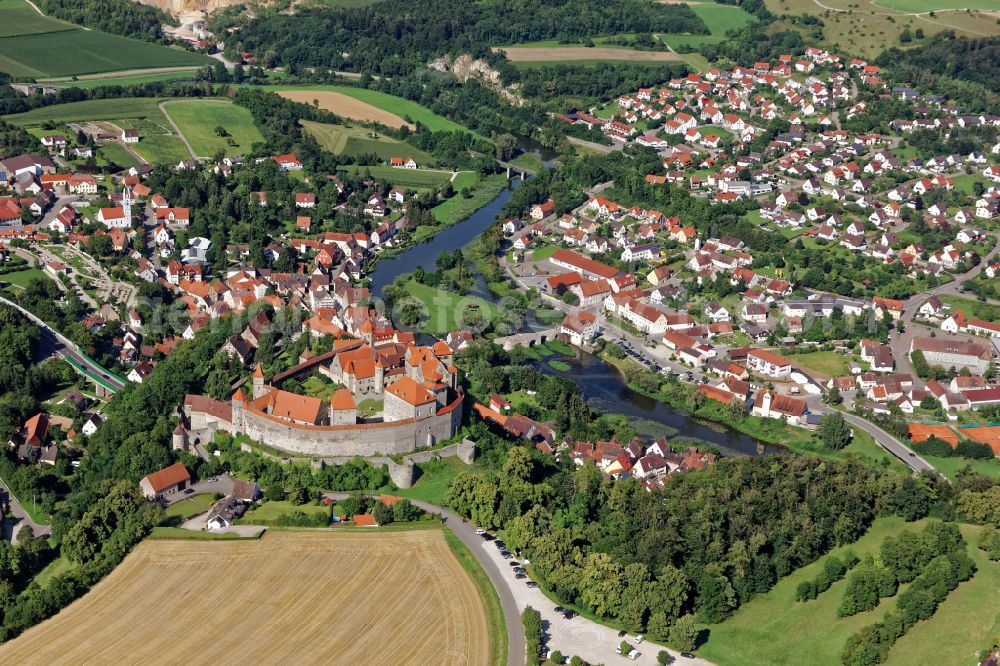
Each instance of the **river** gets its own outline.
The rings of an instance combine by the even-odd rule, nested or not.
[[[596,357],[580,351],[576,359],[568,360],[573,369],[566,373],[560,373],[544,363],[536,364],[545,373],[569,377],[576,382],[592,407],[603,413],[620,413],[637,420],[638,429],[645,434],[679,436],[702,440],[717,446],[725,452],[749,455],[780,452],[778,448],[760,444],[747,435],[722,425],[709,423],[692,418],[665,404],[631,390],[615,368]],[[464,220],[394,257],[380,261],[372,274],[370,287],[373,295],[377,295],[400,275],[412,272],[419,266],[429,271],[435,270],[435,260],[442,251],[453,251],[464,247],[487,228],[501,212],[513,190],[505,190],[494,200]],[[475,295],[495,303],[478,274]],[[516,188],[521,181],[512,181],[512,188]],[[525,328],[534,327],[531,321]]]

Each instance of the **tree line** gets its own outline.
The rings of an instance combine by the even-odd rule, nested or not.
[[[154,42],[160,42],[164,40],[161,24],[175,25],[175,21],[167,14],[154,6],[123,0],[39,0],[38,5],[45,13],[67,21],[117,35]]]

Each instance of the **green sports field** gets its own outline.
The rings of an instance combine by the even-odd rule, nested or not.
[[[360,126],[351,127],[310,121],[300,121],[304,129],[315,138],[324,149],[336,155],[355,157],[364,154],[376,154],[380,159],[388,161],[392,157],[403,157],[412,156],[420,164],[431,165],[435,163],[433,156],[393,137],[378,133],[373,136],[374,130]]]
[[[130,69],[182,66],[202,66],[211,62],[208,56],[92,30],[85,30],[73,24],[40,15],[23,0],[0,0],[0,70],[15,76],[42,78],[57,76],[69,76]]]
[[[414,170],[384,166],[353,166],[340,168],[345,171],[353,171],[362,173],[369,172],[374,178],[390,182],[396,187],[409,188],[428,188],[441,187],[450,180],[451,174],[445,171]]]
[[[248,153],[253,144],[264,140],[248,110],[227,100],[200,99],[196,100],[177,100],[164,103],[163,108],[185,136],[198,157],[210,157],[222,149],[227,155]],[[236,145],[230,145],[225,137],[219,136],[215,131],[216,127],[223,127]]]

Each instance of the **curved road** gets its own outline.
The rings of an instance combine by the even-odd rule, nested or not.
[[[126,384],[124,380],[112,374],[83,355],[76,344],[51,327],[42,320],[16,303],[0,296],[0,302],[16,309],[38,326],[41,332],[43,346],[51,351],[71,360],[83,367],[97,377],[101,378],[116,390],[122,390]]]

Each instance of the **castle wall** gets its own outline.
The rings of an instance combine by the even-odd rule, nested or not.
[[[294,453],[320,457],[335,456],[371,456],[409,452],[449,438],[456,432],[461,422],[461,398],[457,398],[453,404],[431,417],[416,421],[411,420],[351,425],[317,426],[295,426],[248,407],[243,408],[240,420],[241,425],[233,425],[251,438],[270,446]]]

